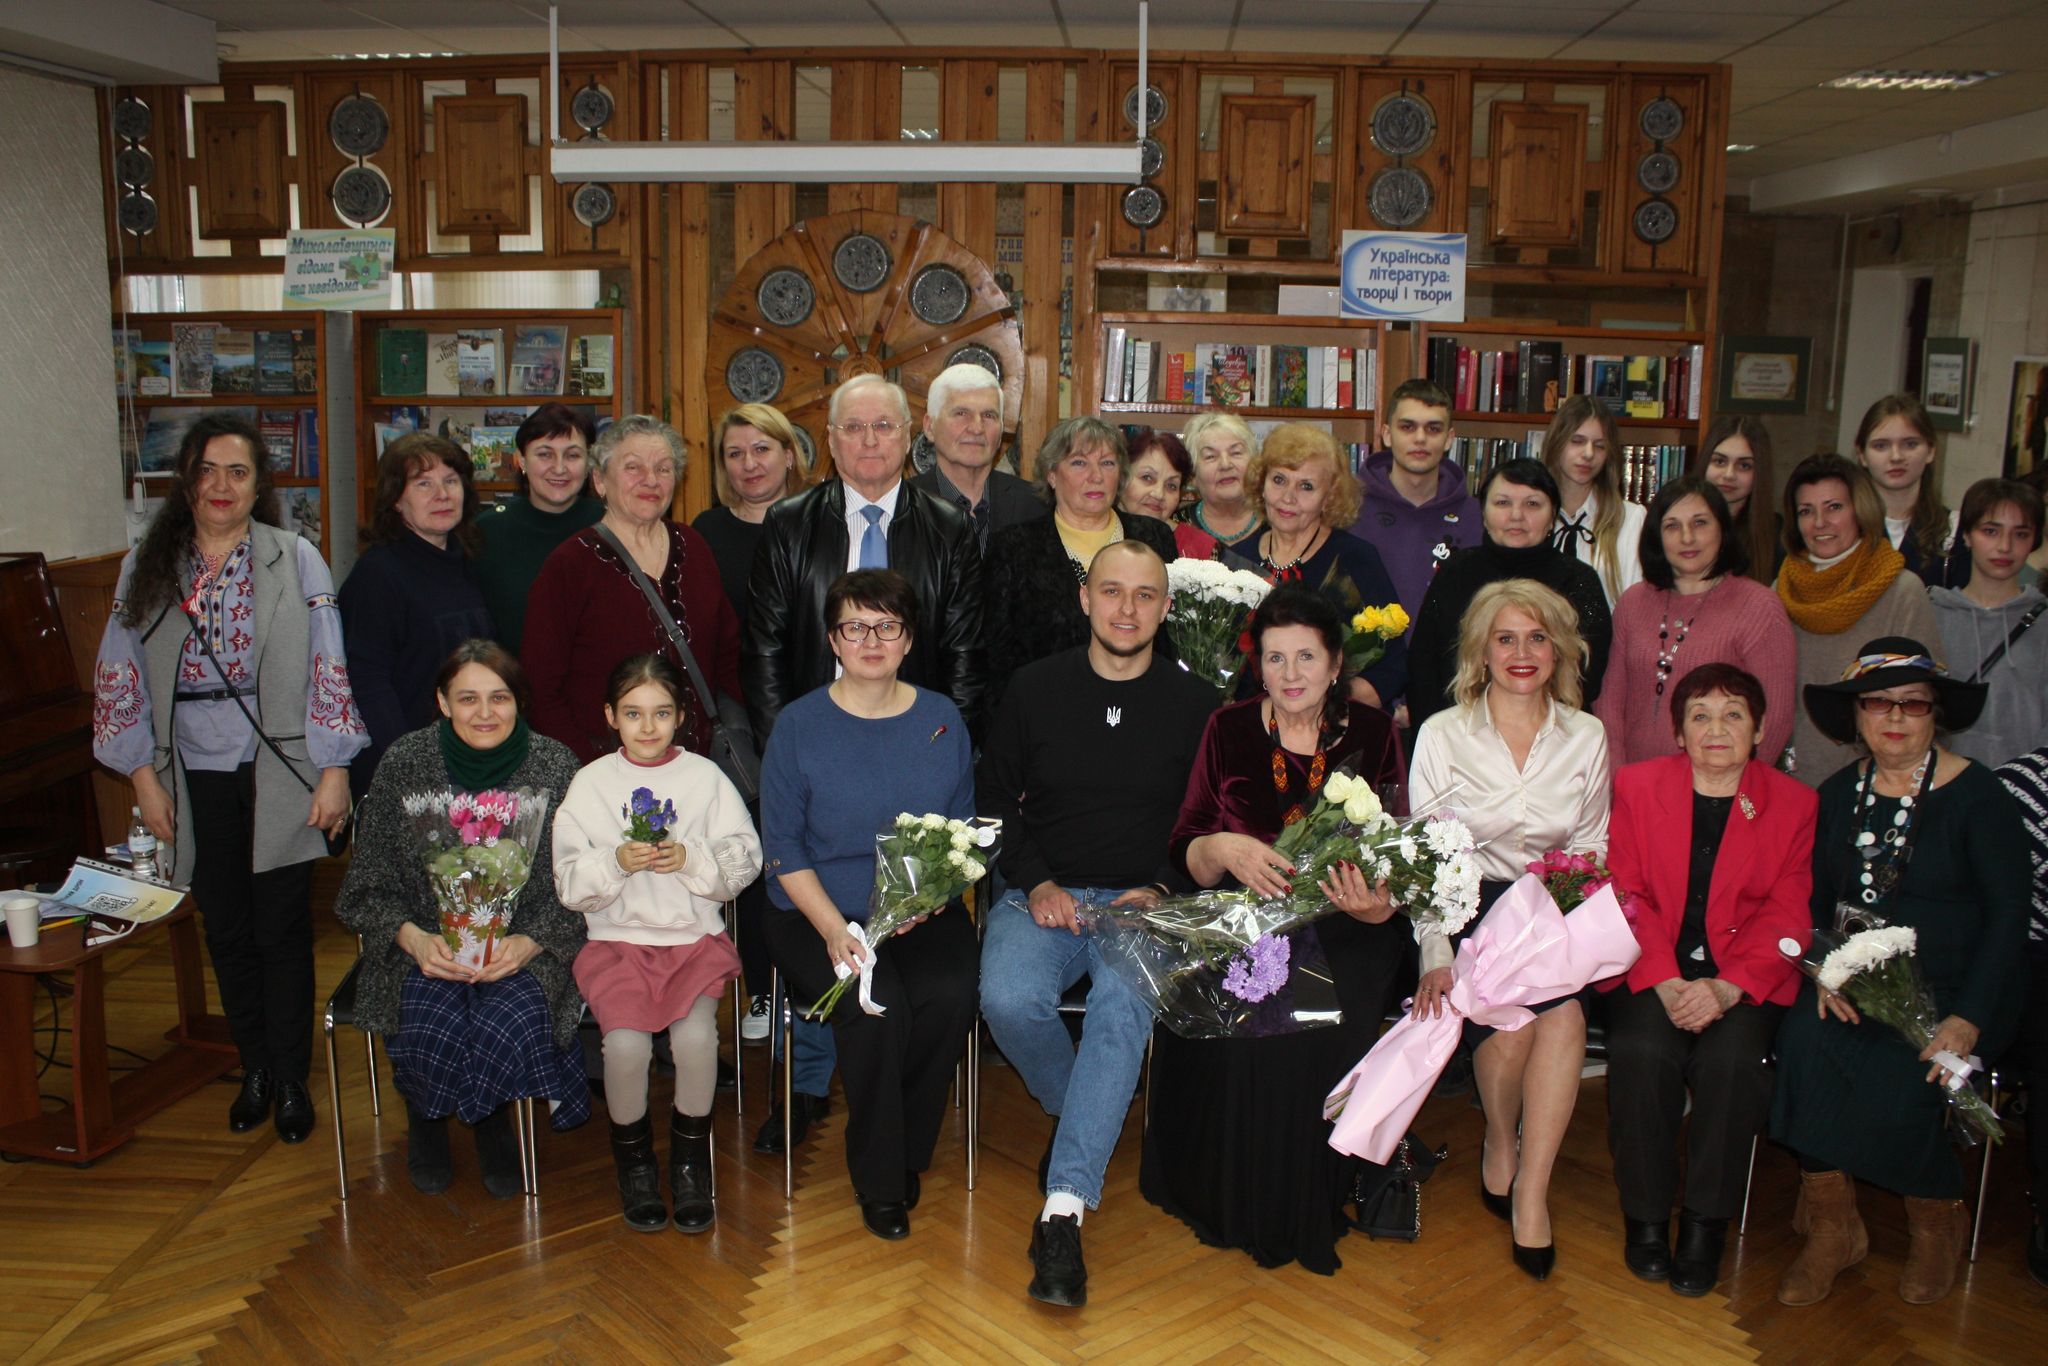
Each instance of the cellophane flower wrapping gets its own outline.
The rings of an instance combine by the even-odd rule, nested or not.
[[[903,926],[941,910],[984,877],[1002,822],[985,818],[963,821],[933,813],[919,814],[903,812],[875,838],[876,868],[864,930],[872,953]],[[841,978],[804,1013],[808,1019],[826,1019],[855,978],[850,974]]]
[[[1148,907],[1133,904],[1093,910],[1082,920],[1105,961],[1168,1028],[1187,1038],[1257,1037],[1318,1027],[1342,1020],[1327,964],[1311,925],[1336,910],[1319,886],[1340,862],[1356,864],[1370,884],[1385,879],[1396,905],[1415,918],[1461,927],[1477,907],[1478,879],[1471,865],[1471,838],[1457,822],[1434,818],[1397,822],[1385,814],[1371,784],[1341,771],[1331,775],[1310,814],[1284,829],[1274,847],[1296,867],[1288,894],[1268,900],[1246,890],[1210,890],[1160,899]]]
[[[1219,561],[1183,557],[1166,565],[1171,603],[1165,626],[1182,667],[1210,682],[1226,695],[1234,688],[1245,664],[1241,640],[1250,616],[1272,588],[1264,578],[1249,571],[1233,569]]]
[[[1780,949],[1823,988],[1845,996],[1861,1015],[1893,1028],[1918,1052],[1926,1048],[1939,1028],[1940,1018],[1917,965],[1917,932],[1909,926],[1891,926],[1867,930],[1844,937],[1827,930],[1816,930],[1808,950],[1800,954],[1795,940],[1780,940]],[[1963,1077],[1950,1072],[1940,1089],[1960,1125],[1964,1141],[2002,1143],[2005,1131],[1992,1108]]]
[[[1397,602],[1376,607],[1367,606],[1351,617],[1343,650],[1348,670],[1355,674],[1378,663],[1384,656],[1389,643],[1409,630],[1410,620],[1404,608]]]
[[[452,789],[406,796],[403,807],[422,845],[427,875],[439,910],[440,932],[459,965],[476,970],[489,964],[511,918],[515,899],[525,886],[545,833],[549,794],[518,787],[471,794]]]

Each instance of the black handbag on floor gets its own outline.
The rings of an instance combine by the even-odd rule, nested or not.
[[[1390,1162],[1383,1165],[1365,1164],[1354,1181],[1352,1196],[1354,1211],[1351,1222],[1374,1240],[1385,1238],[1413,1243],[1421,1233],[1420,1187],[1448,1155],[1447,1148],[1430,1149],[1412,1132],[1400,1141]]]

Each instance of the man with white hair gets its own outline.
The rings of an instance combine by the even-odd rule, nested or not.
[[[1042,517],[1045,507],[1026,481],[995,467],[1003,441],[1003,393],[996,375],[978,365],[964,361],[942,371],[929,386],[923,430],[937,452],[933,468],[915,476],[910,482],[956,507],[971,518],[980,550],[985,554],[993,531]]]

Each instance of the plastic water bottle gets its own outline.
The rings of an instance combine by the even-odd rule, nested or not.
[[[131,808],[132,819],[128,842],[133,868],[139,876],[151,878],[159,877],[158,840],[143,819],[138,805]]]

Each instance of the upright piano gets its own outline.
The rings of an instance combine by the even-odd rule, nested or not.
[[[39,553],[0,553],[0,716],[0,888],[62,878],[77,855],[101,856],[104,843],[92,786],[91,695],[79,683],[45,558]]]

